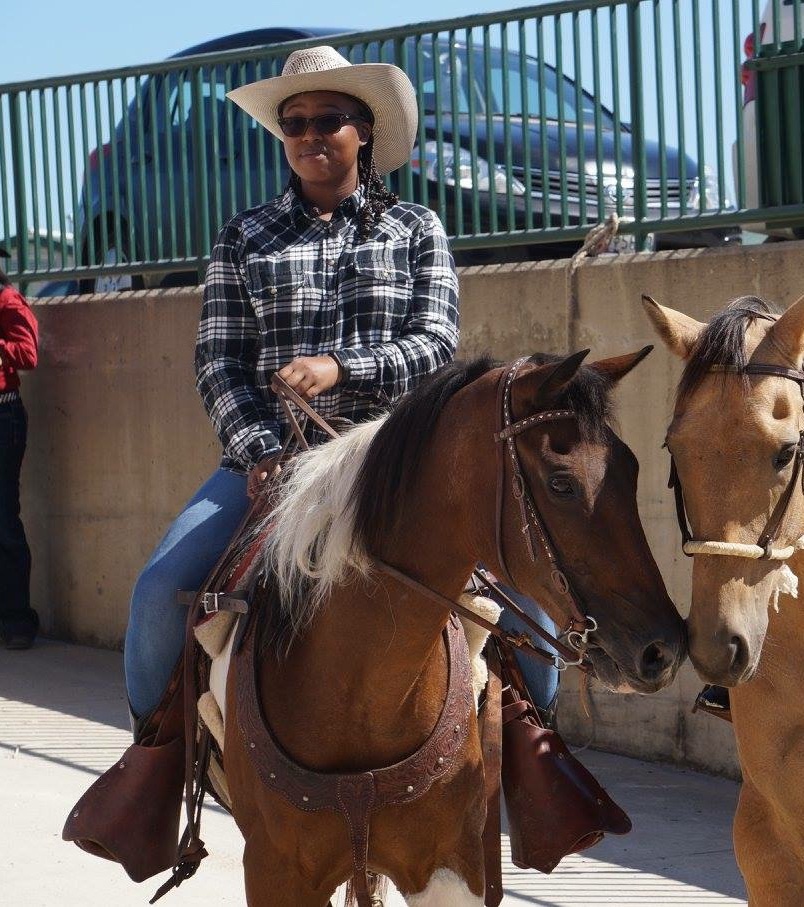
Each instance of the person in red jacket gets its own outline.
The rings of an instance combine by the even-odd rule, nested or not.
[[[18,371],[33,369],[37,365],[38,345],[38,328],[36,319],[25,299],[11,284],[4,270],[0,267],[0,639],[8,649],[27,649],[32,645],[38,629],[38,615],[30,606],[30,579],[31,557],[20,515],[20,473],[27,437],[27,417],[19,391],[20,381]],[[0,257],[9,258],[8,252],[0,248]]]

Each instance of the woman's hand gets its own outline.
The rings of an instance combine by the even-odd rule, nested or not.
[[[270,478],[274,478],[280,471],[281,467],[278,462],[278,455],[272,455],[262,459],[249,471],[247,481],[247,493],[249,498],[253,499],[259,495],[264,485]]]
[[[307,400],[311,400],[319,394],[329,390],[337,384],[340,378],[340,367],[335,359],[329,355],[297,357],[276,373],[293,389],[301,396]]]

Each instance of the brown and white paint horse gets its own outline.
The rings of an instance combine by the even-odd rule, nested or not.
[[[443,637],[448,614],[426,598],[373,567],[372,557],[381,559],[455,601],[479,559],[500,576],[495,529],[498,464],[495,440],[498,384],[504,371],[486,360],[449,366],[408,395],[388,417],[363,425],[299,457],[288,469],[266,556],[274,580],[261,609],[272,616],[258,668],[263,714],[283,750],[297,763],[320,772],[364,772],[397,762],[418,748],[434,728],[444,701],[447,670]],[[575,593],[599,628],[589,638],[589,655],[599,677],[612,688],[652,692],[670,683],[686,653],[683,623],[670,600],[643,533],[636,506],[637,462],[609,424],[609,391],[648,351],[581,366],[582,354],[563,359],[542,356],[523,364],[511,388],[514,421],[552,407],[572,407],[577,417],[533,425],[516,439],[525,479]],[[466,907],[483,904],[484,876],[481,840],[485,814],[483,768],[474,713],[466,742],[447,775],[437,780],[421,800],[372,813],[368,868],[391,879],[410,905],[420,907]],[[236,720],[226,725],[226,772],[236,820],[244,836],[246,891],[250,907],[323,907],[337,887],[352,875],[353,860],[345,821],[334,812],[302,812],[262,784]],[[530,559],[521,529],[519,505],[511,493],[510,463],[505,463],[501,545],[515,586],[540,601],[562,627],[568,617],[543,556]],[[227,692],[228,715],[238,710],[232,671]]]
[[[754,907],[800,907],[804,902],[804,712],[801,704],[804,657],[804,612],[794,599],[804,571],[804,553],[797,544],[804,533],[804,498],[796,462],[804,424],[801,368],[804,361],[804,298],[781,315],[757,297],[742,297],[704,324],[645,297],[644,304],[652,323],[670,349],[687,362],[666,440],[678,472],[694,541],[684,546],[694,556],[692,600],[688,624],[690,656],[701,678],[708,682],[728,686],[743,780],[733,831],[736,855]],[[778,503],[789,488],[791,496],[768,558],[758,558],[757,545]]]

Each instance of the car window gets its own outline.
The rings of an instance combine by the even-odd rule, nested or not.
[[[553,67],[546,64],[542,68],[534,57],[527,57],[525,61],[525,85],[523,90],[520,54],[510,53],[505,58],[499,50],[491,56],[491,98],[487,99],[494,113],[501,114],[505,108],[504,90],[507,84],[508,96],[508,109],[511,115],[518,116],[543,117],[550,121],[563,118],[565,122],[574,123],[579,119],[586,123],[594,122],[596,105],[593,96],[581,91],[581,117],[578,116],[576,82],[565,76],[561,79]],[[608,110],[600,104],[600,112],[604,128],[614,128],[613,118]],[[482,55],[478,54],[477,71],[482,63]]]
[[[447,49],[438,49],[436,55],[429,51],[424,53],[424,72],[419,88],[425,112],[434,112],[438,108],[437,87],[441,88],[441,112],[450,112],[452,108],[452,91],[453,69],[458,112],[464,114],[470,111],[469,93],[470,89],[465,52],[452,54]],[[475,110],[484,109],[483,95],[477,94],[475,98]],[[440,86],[436,83],[436,70],[438,71]],[[475,91],[478,86],[475,79]]]
[[[206,121],[209,122],[215,106],[218,121],[226,115],[226,95],[227,89],[225,67],[219,66],[202,72],[201,95]],[[192,121],[194,97],[192,75],[182,73],[171,79],[168,107],[171,125],[177,127],[183,122]]]

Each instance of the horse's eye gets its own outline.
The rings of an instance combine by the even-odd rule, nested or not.
[[[556,496],[562,498],[566,498],[574,496],[575,492],[575,487],[571,478],[561,475],[555,475],[548,478],[548,486],[551,492]]]
[[[784,445],[775,456],[773,461],[775,470],[780,470],[790,464],[794,457],[798,447],[798,443],[789,443]]]

